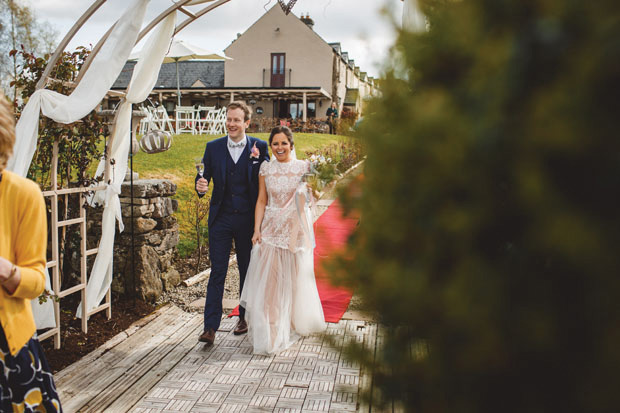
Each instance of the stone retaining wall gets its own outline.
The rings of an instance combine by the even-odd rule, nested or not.
[[[180,283],[180,275],[172,265],[173,257],[176,253],[176,247],[179,241],[179,228],[176,217],[171,214],[177,210],[178,202],[171,198],[176,192],[176,184],[166,180],[133,180],[133,205],[131,201],[131,189],[129,181],[122,184],[120,200],[122,209],[123,222],[125,227],[123,233],[116,231],[114,251],[114,273],[111,291],[131,295],[134,289],[139,299],[153,303],[163,292],[171,289]],[[102,208],[89,210],[89,244],[96,245],[101,233],[101,224]],[[133,208],[133,226],[135,282],[132,273],[132,229],[131,212]]]

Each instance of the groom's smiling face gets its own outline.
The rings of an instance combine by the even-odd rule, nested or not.
[[[236,142],[240,141],[245,135],[245,131],[249,125],[250,120],[244,121],[245,113],[241,108],[230,108],[227,112],[226,126],[230,139]]]

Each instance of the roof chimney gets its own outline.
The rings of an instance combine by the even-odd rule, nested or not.
[[[314,22],[310,17],[308,12],[305,17],[302,13],[300,20],[304,23],[311,29],[313,29],[314,23]]]

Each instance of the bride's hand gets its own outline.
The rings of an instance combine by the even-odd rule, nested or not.
[[[306,183],[307,189],[312,196],[317,200],[319,199],[321,194],[316,190],[308,183]]]
[[[261,242],[261,235],[260,231],[255,231],[253,236],[252,239],[252,244],[254,245]]]

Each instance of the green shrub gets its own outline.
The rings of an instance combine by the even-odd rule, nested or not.
[[[180,238],[179,242],[177,245],[178,253],[181,258],[186,258],[192,255],[192,253],[196,250],[197,246],[196,240],[189,238]]]
[[[371,103],[359,131],[368,152],[361,194],[348,203],[361,209],[362,219],[350,247],[351,260],[342,260],[337,276],[352,286],[386,329],[374,355],[351,347],[349,355],[375,371],[373,402],[385,408],[392,400],[409,412],[614,412],[620,405],[620,327],[620,216],[620,140],[618,136],[618,91],[620,87],[620,1],[427,0],[422,2],[431,30],[420,34],[402,32],[396,46],[402,64],[388,71],[382,84],[382,96]]]
[[[314,176],[308,181],[313,189],[320,191],[327,185],[354,165],[361,161],[364,155],[364,149],[358,139],[348,138],[339,142],[318,149],[313,151],[306,151],[304,157],[312,163]]]

